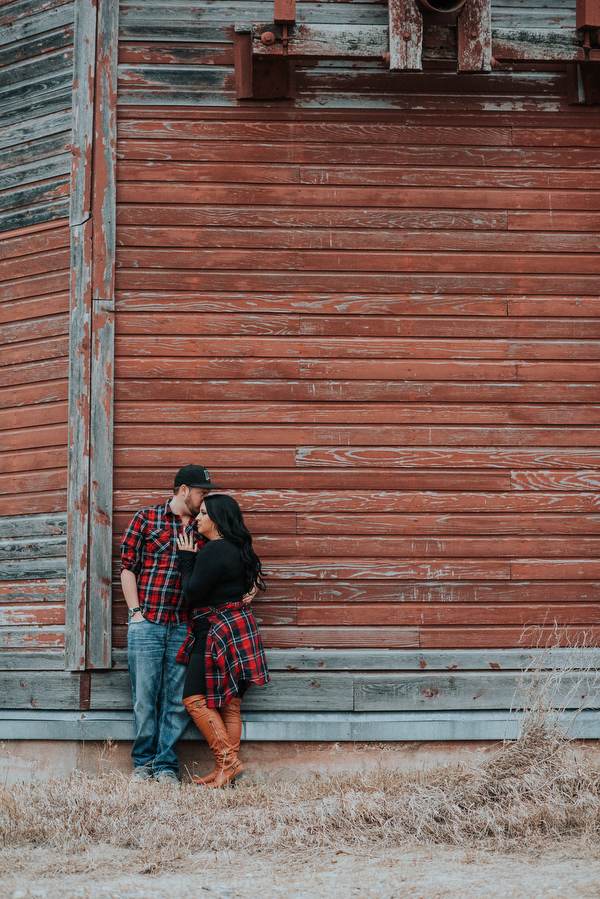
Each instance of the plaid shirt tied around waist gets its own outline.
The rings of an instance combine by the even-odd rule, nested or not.
[[[206,645],[205,665],[207,696],[207,705],[214,708],[224,705],[238,694],[238,683],[243,680],[260,686],[270,680],[259,630],[252,613],[244,603],[237,602],[218,607],[204,607],[193,612],[193,619],[206,618],[210,624]],[[188,664],[196,639],[191,621],[186,640],[178,653],[177,661]]]

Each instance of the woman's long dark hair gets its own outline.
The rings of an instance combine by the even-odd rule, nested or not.
[[[208,515],[222,537],[239,548],[244,568],[245,584],[246,592],[250,592],[255,585],[261,590],[265,590],[266,586],[263,577],[261,562],[252,547],[252,538],[244,523],[242,513],[238,504],[232,497],[225,494],[211,494],[204,497],[204,501]]]

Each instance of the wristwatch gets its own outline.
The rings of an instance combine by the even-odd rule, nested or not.
[[[138,612],[142,612],[141,607],[137,607],[128,609],[128,623],[129,623],[133,615]]]

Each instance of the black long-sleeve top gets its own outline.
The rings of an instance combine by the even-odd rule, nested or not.
[[[187,601],[192,610],[207,606],[218,606],[241,601],[245,588],[244,567],[239,549],[235,545],[224,539],[217,539],[209,542],[196,553],[178,550],[179,566],[181,571],[183,591]],[[194,624],[194,632],[199,633],[208,631],[208,623],[201,619],[195,619]]]

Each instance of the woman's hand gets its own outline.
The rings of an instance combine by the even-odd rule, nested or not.
[[[192,552],[197,553],[198,547],[195,542],[193,535],[189,534],[180,534],[177,539],[177,546],[179,550]]]

